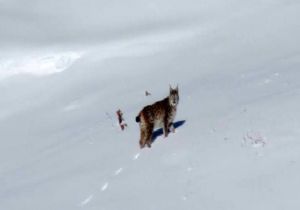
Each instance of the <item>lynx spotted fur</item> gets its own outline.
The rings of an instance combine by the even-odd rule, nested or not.
[[[151,105],[145,106],[140,112],[136,118],[136,122],[138,122],[140,126],[140,148],[144,148],[146,144],[149,147],[151,147],[152,139],[152,135],[154,128],[163,128],[164,136],[167,137],[171,129],[174,133],[174,129],[173,122],[176,114],[177,106],[179,101],[179,97],[178,86],[174,89],[170,85],[170,92],[168,97]]]

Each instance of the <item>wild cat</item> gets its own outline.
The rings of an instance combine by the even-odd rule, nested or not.
[[[146,144],[150,149],[152,141],[152,135],[154,128],[163,127],[164,136],[167,137],[171,129],[174,133],[175,130],[173,124],[174,119],[176,114],[177,107],[179,100],[179,95],[178,86],[174,89],[170,86],[169,96],[162,100],[155,103],[151,105],[145,106],[140,112],[136,118],[136,122],[140,123],[140,148],[144,148]]]

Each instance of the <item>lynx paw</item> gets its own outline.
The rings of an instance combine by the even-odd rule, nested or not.
[[[143,149],[145,146],[145,144],[140,143],[140,149]]]
[[[169,132],[175,133],[175,128],[173,124],[173,123],[170,125]]]

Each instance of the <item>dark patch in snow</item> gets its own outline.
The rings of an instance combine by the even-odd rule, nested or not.
[[[161,128],[156,130],[155,130],[152,135],[152,142],[154,142],[159,136],[163,135],[163,129]],[[186,121],[184,120],[180,120],[182,121],[178,121],[173,124],[173,125],[175,129],[182,126],[184,124],[185,124]]]

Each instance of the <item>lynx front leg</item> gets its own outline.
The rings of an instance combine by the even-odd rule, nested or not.
[[[169,125],[169,132],[175,133],[175,128],[173,123],[172,121]]]
[[[167,136],[168,138],[169,130],[169,124],[167,119],[164,120],[164,125],[163,130],[165,139]]]

